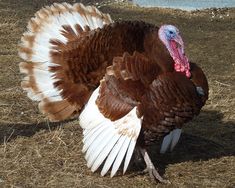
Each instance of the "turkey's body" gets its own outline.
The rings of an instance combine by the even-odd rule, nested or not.
[[[70,5],[63,3],[44,8],[37,12],[28,24],[28,31],[24,33],[19,49],[19,54],[26,62],[20,63],[20,70],[27,75],[22,82],[22,88],[26,90],[29,98],[39,102],[39,109],[52,121],[58,121],[63,120],[77,113],[81,113],[79,117],[79,123],[83,129],[84,137],[84,145],[83,150],[86,154],[87,165],[92,171],[96,171],[104,163],[101,175],[105,175],[112,165],[111,176],[115,175],[123,160],[124,162],[123,172],[125,172],[131,159],[135,146],[139,146],[151,176],[162,182],[164,182],[155,169],[145,149],[146,145],[150,144],[164,137],[161,149],[162,154],[169,148],[173,149],[179,139],[182,125],[198,114],[208,98],[208,87],[207,80],[202,70],[195,63],[189,63],[184,53],[183,42],[177,29],[171,25],[165,25],[159,28],[150,24],[136,21],[132,22],[128,21],[113,23],[109,15],[102,13],[94,7],[85,7],[81,4]]]

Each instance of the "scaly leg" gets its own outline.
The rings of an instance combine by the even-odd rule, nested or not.
[[[141,148],[139,148],[141,153],[143,157],[147,167],[145,168],[147,169],[143,170],[149,172],[150,178],[156,181],[156,180],[160,182],[161,183],[167,184],[171,183],[167,180],[164,180],[160,175],[154,166],[154,165],[151,160],[146,150],[147,149]]]

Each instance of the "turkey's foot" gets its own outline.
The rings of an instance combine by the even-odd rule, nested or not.
[[[151,160],[146,150],[147,149],[140,148],[140,151],[143,157],[147,167],[146,168],[144,171],[141,172],[144,173],[148,172],[150,176],[150,177],[152,180],[160,182],[161,183],[168,184],[171,182],[168,180],[166,180],[163,178],[161,176],[158,172],[154,166],[154,165]]]

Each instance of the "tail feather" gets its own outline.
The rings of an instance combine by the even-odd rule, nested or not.
[[[57,101],[53,102],[50,102],[46,100],[43,100],[43,101],[39,103],[39,108],[41,112],[45,115],[52,121],[57,121],[61,119],[65,119],[73,114],[76,109],[74,106],[70,105],[70,103],[66,100]]]
[[[21,87],[28,92],[28,97],[32,100],[40,101],[46,98],[50,99],[50,101],[57,101],[62,100],[62,98],[59,94],[59,93],[58,89],[54,87],[53,82],[54,80],[51,79],[53,73],[49,72],[47,67],[43,64],[33,63],[29,63],[22,62],[19,66],[21,72],[27,74],[27,75],[23,80],[21,83]]]
[[[84,86],[79,90],[80,85],[78,85],[65,74],[68,65],[63,63],[60,56],[56,59],[54,55],[55,54],[67,49],[67,45],[70,41],[79,40],[83,33],[98,28],[102,28],[104,25],[112,22],[110,16],[102,13],[94,7],[90,6],[85,7],[84,5],[77,3],[73,5],[66,3],[59,4],[55,2],[53,5],[40,9],[29,22],[27,28],[28,29],[22,36],[18,51],[20,57],[26,61],[19,64],[20,72],[26,74],[26,75],[21,84],[22,88],[26,91],[29,98],[36,101],[39,101],[39,109],[50,118],[48,119],[55,121],[62,120],[68,117],[76,111],[78,111],[82,108],[81,104],[77,104],[69,100],[75,96],[78,103],[82,103],[81,101],[88,97],[87,90]],[[73,95],[69,94],[71,91],[78,92]],[[81,99],[77,99],[79,95]]]

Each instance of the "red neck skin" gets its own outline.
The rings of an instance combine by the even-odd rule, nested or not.
[[[184,55],[184,51],[182,46],[180,47],[177,46],[180,45],[173,40],[170,40],[169,44],[170,44],[171,51],[170,53],[174,61],[175,61],[174,68],[176,72],[180,72],[184,74],[185,76],[189,78],[191,77],[190,68],[189,62],[187,57]]]

